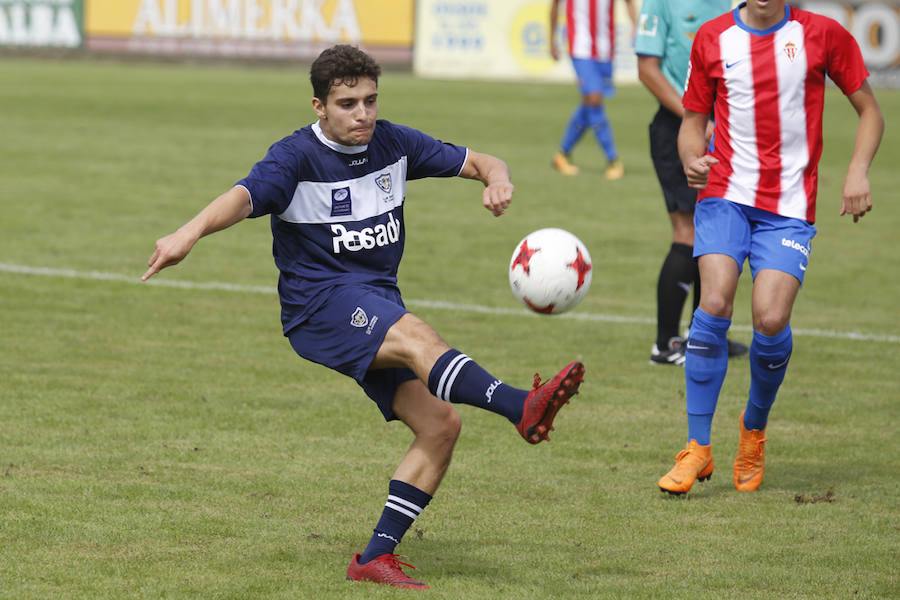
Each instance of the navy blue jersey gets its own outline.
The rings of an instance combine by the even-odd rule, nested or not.
[[[326,291],[338,284],[364,284],[397,287],[396,277],[404,246],[403,204],[406,196],[406,181],[433,176],[446,177],[459,175],[465,163],[468,149],[437,140],[419,131],[378,119],[370,144],[359,146],[343,146],[327,139],[316,122],[271,145],[264,159],[254,165],[249,175],[236,183],[249,191],[252,205],[251,218],[271,214],[274,260],[280,272],[278,289],[282,308],[282,321],[285,333],[299,324],[322,303]]]

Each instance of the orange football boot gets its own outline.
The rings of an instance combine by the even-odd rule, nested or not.
[[[755,491],[761,484],[765,468],[765,430],[747,430],[744,425],[744,415],[742,411],[739,422],[740,436],[739,446],[733,469],[735,488],[740,491]]]
[[[689,491],[696,480],[703,481],[710,479],[714,468],[711,445],[702,446],[698,444],[696,440],[691,439],[685,448],[675,458],[675,466],[659,480],[658,484],[661,490],[673,495],[680,495]]]

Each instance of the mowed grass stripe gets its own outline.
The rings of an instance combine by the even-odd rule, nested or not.
[[[196,290],[210,290],[249,293],[276,294],[276,287],[243,285],[224,282],[200,282],[181,280],[173,280],[156,278],[143,282],[133,276],[96,271],[82,271],[44,267],[36,267],[6,263],[0,263],[0,271],[19,274],[129,283],[141,283],[145,285]],[[424,299],[405,299],[406,304],[439,310],[444,310],[502,315],[517,315],[538,316],[524,309],[516,309]],[[875,334],[862,332],[814,329],[793,329],[795,335],[871,342],[900,343],[900,336],[888,334]],[[626,324],[631,323],[644,325],[656,323],[654,318],[580,312],[572,312],[554,316],[554,318],[584,321],[621,323]],[[733,329],[750,332],[751,327],[734,324]]]

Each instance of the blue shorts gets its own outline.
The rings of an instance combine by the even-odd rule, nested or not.
[[[738,204],[719,198],[706,198],[696,205],[694,216],[695,233],[694,256],[698,257],[707,254],[724,254],[732,257],[736,262],[741,273],[744,261],[748,258],[753,278],[761,269],[773,269],[795,276],[802,285],[811,252],[811,242],[817,232],[817,228],[803,220],[782,216],[750,206]]]
[[[353,378],[378,406],[387,421],[395,419],[392,407],[397,388],[404,382],[416,378],[414,372],[405,368],[396,368],[369,370],[389,328],[407,312],[397,289],[360,285],[344,285],[331,290],[323,305],[306,320],[286,334],[296,353],[306,359],[325,366]]]
[[[613,63],[610,61],[599,61],[591,59],[584,59],[572,58],[573,66],[578,79],[579,88],[583,96],[595,92],[601,92],[604,97],[611,98],[615,96],[616,92],[613,82]]]

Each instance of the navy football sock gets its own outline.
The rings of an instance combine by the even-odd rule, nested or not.
[[[792,333],[789,325],[775,336],[767,336],[755,331],[750,348],[751,383],[748,400],[744,416],[744,427],[749,430],[762,430],[766,427],[768,415],[778,390],[783,381],[792,351]]]
[[[688,418],[689,439],[694,439],[701,445],[710,445],[711,425],[719,394],[727,371],[728,357],[726,334],[732,320],[710,315],[698,308],[694,314],[689,339],[685,345],[686,353],[685,369],[686,381],[686,402]]]
[[[467,404],[479,407],[504,416],[516,425],[521,420],[523,404],[528,392],[507,385],[487,372],[469,357],[452,348],[438,358],[429,375],[428,388],[433,395],[446,401]]]
[[[415,520],[430,501],[432,497],[423,491],[407,483],[397,480],[391,480],[389,484],[389,494],[381,517],[375,528],[369,543],[359,559],[359,564],[364,564],[377,557],[384,554],[392,554],[406,532]]]

